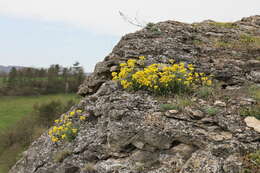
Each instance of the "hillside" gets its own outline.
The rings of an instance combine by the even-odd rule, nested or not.
[[[59,120],[55,121],[54,126],[35,141],[11,170],[10,173],[170,173],[244,173],[249,172],[256,173],[260,168],[260,115],[260,15],[245,18],[233,23],[224,23],[207,20],[200,23],[188,24],[175,21],[167,21],[154,24],[148,24],[144,29],[124,36],[107,57],[101,62],[97,63],[94,72],[88,76],[80,88],[78,93],[83,97],[80,103],[71,108],[68,112],[63,114]],[[175,85],[166,82],[173,80]]]

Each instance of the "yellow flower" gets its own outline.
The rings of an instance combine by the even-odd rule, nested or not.
[[[58,129],[57,126],[54,126],[52,130],[53,133],[56,133]]]
[[[64,134],[60,136],[62,137],[60,138],[65,139],[66,138],[66,134]]]
[[[68,122],[67,124],[66,122],[66,126],[68,126],[72,125],[72,122]]]
[[[127,80],[121,80],[121,84],[125,90],[125,88],[129,88],[132,84],[132,82],[128,82]]]
[[[52,130],[49,130],[48,134],[51,136],[52,134]]]
[[[58,123],[59,123],[59,119],[58,119],[53,122]]]
[[[86,117],[84,116],[80,116],[80,120],[82,120],[82,121],[86,119]]]
[[[79,113],[82,113],[82,110],[78,110],[75,112]]]
[[[212,81],[211,80],[207,80],[207,83],[205,83],[209,86],[212,85]]]
[[[58,140],[58,138],[54,136],[51,137],[52,142],[57,142]]]
[[[129,59],[127,62],[127,65],[130,67],[134,67],[136,62],[137,61],[133,59]]]
[[[176,61],[172,59],[171,59],[168,61],[172,64]]]
[[[78,129],[74,128],[72,130],[73,133],[77,133]]]
[[[75,114],[75,112],[73,110],[71,113],[70,111],[70,116],[74,116]]]
[[[145,60],[145,56],[139,56],[140,61],[141,60]]]
[[[124,67],[128,65],[126,63],[122,63],[121,62],[120,67]]]
[[[63,130],[63,126],[59,126],[58,129],[59,130]]]

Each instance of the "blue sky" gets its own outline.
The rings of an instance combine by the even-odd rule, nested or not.
[[[1,65],[16,65],[40,67],[47,67],[51,64],[61,64],[64,66],[72,65],[75,61],[79,61],[84,66],[86,71],[92,71],[94,66],[97,61],[101,61],[111,50],[118,41],[120,37],[118,36],[105,34],[95,33],[86,29],[82,29],[78,27],[66,25],[60,22],[48,22],[39,20],[14,18],[12,17],[0,16],[0,40],[1,54],[0,52]]]
[[[110,53],[112,49],[124,34],[141,29],[126,22],[119,14],[119,10],[132,19],[137,19],[139,23],[144,26],[149,22],[156,22],[168,20],[175,20],[190,23],[210,19],[217,21],[230,22],[239,20],[243,17],[260,14],[260,0],[219,0],[215,1],[203,0],[165,0],[161,1],[155,0],[111,0],[107,1],[101,0],[90,1],[84,0],[0,0],[0,65],[17,65],[39,67],[47,67],[52,64],[60,64],[64,66],[69,66],[78,60],[81,63],[87,72],[91,72],[98,61],[102,61],[106,55]]]

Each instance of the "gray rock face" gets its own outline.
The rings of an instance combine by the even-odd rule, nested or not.
[[[247,75],[252,72],[246,66],[246,59],[260,54],[259,50],[249,55],[237,49],[236,57],[231,57],[232,50],[228,48],[219,53],[219,48],[212,47],[215,37],[219,38],[229,37],[237,39],[239,33],[248,32],[243,26],[250,26],[254,32],[259,34],[259,16],[244,19],[235,23],[240,27],[230,28],[220,27],[210,23],[209,21],[192,25],[169,21],[156,24],[160,32],[153,32],[146,28],[135,33],[124,36],[110,55],[106,57],[104,61],[97,64],[94,73],[89,76],[79,90],[79,94],[85,96],[78,105],[76,105],[71,109],[81,109],[89,113],[90,117],[80,126],[78,136],[71,142],[59,142],[54,145],[46,132],[32,144],[10,171],[10,173],[85,173],[89,172],[106,173],[209,173],[238,173],[242,171],[241,154],[247,151],[254,151],[260,148],[260,133],[247,126],[242,117],[237,114],[237,108],[242,100],[225,101],[218,98],[219,103],[225,103],[225,106],[219,105],[219,111],[217,115],[211,116],[197,107],[189,106],[181,111],[174,110],[162,111],[159,106],[164,102],[156,97],[144,92],[126,92],[115,82],[111,80],[111,71],[117,70],[119,63],[130,58],[136,58],[141,55],[145,55],[150,63],[167,63],[169,58],[194,63],[199,70],[208,73],[214,73],[217,79],[224,81],[227,85],[236,83],[241,85],[248,80]],[[214,106],[215,101],[209,102],[199,99],[198,106]],[[58,161],[54,159],[57,153],[68,151],[65,157]],[[221,56],[225,54],[230,55],[229,59]],[[259,62],[251,61],[251,65]],[[203,47],[199,44],[208,44]]]
[[[195,64],[200,70],[202,72],[210,73],[214,75],[216,79],[226,82],[229,85],[246,82],[242,79],[247,79],[259,82],[259,70],[260,72],[259,60],[255,60],[256,57],[260,58],[260,49],[259,40],[254,40],[247,42],[245,35],[250,35],[250,37],[259,39],[260,35],[259,16],[252,16],[233,23],[233,25],[223,24],[222,25],[213,21],[205,21],[201,23],[188,24],[172,21],[161,22],[153,26],[161,31],[159,33],[149,29],[148,27],[134,33],[128,34],[122,38],[118,44],[114,48],[112,52],[106,57],[104,61],[97,64],[92,75],[87,78],[85,82],[81,86],[78,93],[83,96],[94,93],[101,85],[105,81],[111,79],[110,71],[115,71],[117,66],[122,62],[130,58],[137,58],[141,55],[147,57],[149,63],[167,63],[169,59],[175,59],[177,62],[182,61]]]

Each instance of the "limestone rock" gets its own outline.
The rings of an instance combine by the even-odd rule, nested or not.
[[[248,127],[251,127],[256,131],[260,133],[260,120],[259,120],[254,117],[246,117],[244,120]]]
[[[214,102],[214,105],[217,106],[222,107],[226,107],[226,103],[219,100],[218,100]]]

